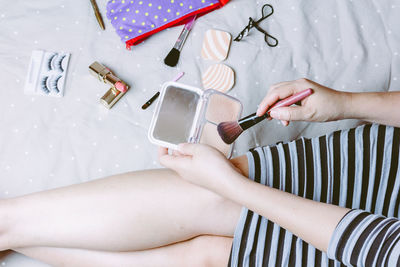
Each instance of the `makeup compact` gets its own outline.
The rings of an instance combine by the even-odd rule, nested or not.
[[[239,100],[228,95],[212,89],[205,90],[174,82],[167,82],[162,87],[160,94],[160,98],[158,102],[151,122],[148,134],[149,140],[153,143],[158,145],[176,150],[178,144],[187,142],[207,144],[216,148],[229,158],[233,147],[224,143],[218,134],[217,129],[218,124],[225,121],[235,121],[240,118],[242,111],[242,105]]]

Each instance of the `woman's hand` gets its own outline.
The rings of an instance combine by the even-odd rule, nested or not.
[[[275,103],[280,100],[290,96],[296,93],[309,88],[313,89],[313,94],[301,101],[301,106],[296,106],[276,108],[271,110],[270,115],[272,118],[281,120],[286,127],[290,121],[314,121],[321,122],[337,120],[345,118],[345,113],[346,107],[351,100],[351,94],[334,90],[323,86],[307,79],[300,79],[295,81],[278,83],[272,86],[265,97],[260,104],[256,114],[260,116],[266,113],[269,108]]]
[[[178,145],[179,150],[171,155],[168,154],[168,148],[159,148],[159,160],[162,165],[177,172],[182,178],[192,183],[213,191],[220,194],[224,194],[222,192],[227,186],[232,185],[233,180],[245,177],[241,175],[239,170],[219,151],[207,145],[199,144],[191,144],[187,143]]]

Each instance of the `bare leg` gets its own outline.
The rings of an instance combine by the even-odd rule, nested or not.
[[[226,200],[211,192],[187,183],[178,177],[174,172],[163,169],[128,173],[86,183],[29,195],[17,198],[0,201],[0,249],[23,247],[64,247],[94,250],[123,251],[132,251],[153,248],[189,239],[202,234],[232,236],[240,211],[240,206],[230,201]],[[247,160],[243,157],[236,161],[236,165],[246,173],[247,167]]]
[[[1,260],[10,254],[14,252],[10,250],[3,250],[5,251],[0,251],[0,260]]]
[[[120,266],[138,266],[142,267],[163,266],[167,267],[192,266],[226,266],[228,262],[232,238],[212,236],[201,236],[190,240],[158,248],[143,251],[127,252],[114,252],[96,251],[77,249],[44,247],[26,248],[17,249],[15,250],[29,257],[34,258],[51,265],[55,267],[64,266],[84,267],[91,266],[103,267]]]

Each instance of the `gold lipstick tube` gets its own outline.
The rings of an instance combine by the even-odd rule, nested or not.
[[[101,64],[97,62],[95,62],[89,66],[89,72],[98,79],[103,82],[110,85],[112,87],[101,97],[100,102],[108,108],[110,109],[129,89],[129,86],[124,82],[112,73],[110,69]]]

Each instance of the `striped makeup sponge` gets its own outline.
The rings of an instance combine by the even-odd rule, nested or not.
[[[224,93],[228,92],[233,86],[234,84],[234,71],[229,67],[223,64],[214,64],[208,68],[202,76],[202,80],[204,89],[212,89],[220,91]]]
[[[218,61],[219,62],[225,60],[228,54],[229,49],[231,41],[231,35],[227,32],[211,29],[205,33],[201,53],[203,59],[210,60]]]

